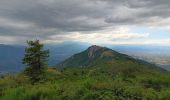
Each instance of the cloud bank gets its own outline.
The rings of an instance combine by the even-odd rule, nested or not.
[[[169,8],[170,4],[170,0],[0,0],[0,43],[18,43],[25,42],[25,40],[37,38],[44,42],[60,42],[68,40],[73,41],[79,41],[92,42],[97,41],[95,42],[100,44],[101,40],[107,43],[128,42],[132,42],[136,40],[144,39],[148,39],[150,33],[138,33],[130,32],[128,27],[135,26],[140,27],[144,26],[149,27],[163,27],[170,28],[170,10]],[[152,41],[151,40],[146,41]]]

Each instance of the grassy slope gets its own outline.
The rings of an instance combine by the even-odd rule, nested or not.
[[[48,73],[47,71],[45,79],[35,85],[31,85],[28,80],[22,73],[15,76],[6,76],[0,79],[0,99],[5,100],[129,100],[158,100],[170,100],[170,74],[168,73],[151,70],[142,69],[141,71],[130,69],[131,68],[114,70],[109,66],[104,68],[103,67],[83,68],[68,68],[60,72],[54,69],[48,69]]]

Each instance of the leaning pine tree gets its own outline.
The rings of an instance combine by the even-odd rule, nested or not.
[[[43,50],[43,44],[41,44],[40,45],[39,40],[34,40],[36,41],[27,41],[27,43],[29,47],[25,48],[25,55],[23,59],[23,64],[26,64],[27,66],[26,70],[25,71],[26,75],[28,76],[33,84],[36,82],[41,81],[39,80],[43,79],[44,74],[46,70],[47,63],[47,59],[49,56],[49,50]]]

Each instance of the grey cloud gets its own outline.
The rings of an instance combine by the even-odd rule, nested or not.
[[[144,25],[149,23],[154,26],[155,24],[151,21],[149,20],[155,17],[159,17],[160,19],[160,20],[157,21],[161,21],[161,18],[163,19],[168,18],[170,17],[170,11],[169,7],[170,5],[170,1],[168,0],[121,0],[123,3],[118,6],[122,6],[129,9],[123,9],[122,7],[122,10],[117,10],[114,15],[110,16],[104,20],[108,23],[112,23],[120,25],[124,24],[129,25]],[[109,3],[108,4],[112,5],[114,2],[114,0],[106,0],[104,1]],[[131,16],[121,18],[123,17],[121,16],[126,16],[127,14],[131,14]],[[122,13],[120,17],[119,15],[118,17],[116,16],[121,14],[119,13]]]
[[[85,33],[95,31],[103,30],[108,27],[112,27],[122,25],[143,25],[148,24],[154,26],[156,24],[149,20],[153,17],[159,17],[161,22],[161,19],[168,18],[170,17],[170,10],[169,8],[170,4],[170,0],[0,0],[0,36],[11,36],[26,37],[31,38],[37,34],[40,38],[44,40],[50,36],[57,34],[67,34],[70,32],[80,32]],[[4,24],[1,18],[7,20],[9,24]],[[23,23],[24,27],[21,27]]]
[[[6,15],[17,19],[21,20],[34,22],[38,27],[49,28],[47,27],[53,28],[57,28],[66,31],[85,31],[88,29],[92,30],[100,29],[98,28],[105,26],[103,25],[97,24],[93,24],[93,20],[90,20],[98,17],[100,18],[102,14],[105,14],[101,11],[99,11],[100,9],[95,8],[95,5],[93,4],[87,4],[90,3],[84,0],[80,1],[81,0],[75,0],[68,2],[70,1],[64,0],[59,0],[48,2],[47,0],[43,0],[41,1],[37,0],[33,4],[29,2],[23,2],[21,1],[17,3],[21,4],[21,6],[17,4],[19,6],[15,8],[12,8],[12,15]],[[75,20],[76,18],[80,18],[78,17],[86,17],[86,19]],[[92,21],[89,24],[88,20]],[[81,2],[84,1],[85,3]],[[101,20],[97,21],[100,22],[100,21]],[[17,1],[19,0],[15,0]],[[33,0],[29,0],[31,1]]]

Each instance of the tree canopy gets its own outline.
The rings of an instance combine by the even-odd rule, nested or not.
[[[31,83],[34,83],[40,80],[41,79],[42,79],[44,71],[45,72],[47,64],[47,59],[49,56],[49,50],[43,50],[44,45],[39,42],[39,40],[34,40],[36,41],[27,41],[28,47],[25,48],[25,55],[23,59],[23,64],[26,64],[28,66],[25,71],[26,75],[29,76],[30,80],[33,82]]]

